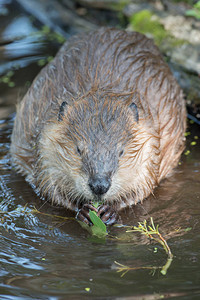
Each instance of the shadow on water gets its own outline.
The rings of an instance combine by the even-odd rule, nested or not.
[[[22,177],[16,174],[9,164],[9,149],[10,139],[14,118],[15,104],[22,96],[32,80],[48,57],[55,54],[58,44],[54,44],[46,38],[45,34],[34,34],[38,31],[30,17],[16,11],[12,6],[0,6],[0,12],[3,8],[9,10],[1,17],[0,38],[0,58],[3,62],[0,66],[0,206],[0,232],[1,236],[0,257],[1,266],[0,273],[0,299],[84,299],[97,297],[111,299],[118,297],[130,297],[130,299],[161,299],[159,297],[189,299],[200,299],[200,255],[199,251],[200,239],[199,225],[200,221],[200,144],[199,127],[191,126],[191,133],[188,137],[187,146],[181,163],[172,177],[162,183],[153,196],[142,204],[121,213],[123,224],[134,225],[139,221],[153,217],[155,224],[159,224],[160,230],[167,239],[175,258],[166,276],[162,276],[158,269],[153,276],[148,270],[137,270],[129,272],[122,278],[114,267],[114,260],[129,266],[154,266],[161,265],[165,262],[166,256],[162,248],[157,245],[158,251],[154,253],[155,244],[149,244],[147,239],[138,237],[133,234],[127,234],[125,227],[115,228],[110,228],[110,234],[116,238],[97,241],[91,239],[88,233],[73,219],[74,215],[60,208],[53,207],[47,203],[42,203]],[[69,216],[68,220],[59,219],[54,215]],[[42,214],[32,213],[35,206]]]

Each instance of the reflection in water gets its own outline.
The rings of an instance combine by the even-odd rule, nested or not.
[[[167,276],[163,276],[158,272],[153,276],[145,270],[128,272],[122,279],[112,268],[114,260],[129,266],[162,265],[166,258],[162,248],[157,245],[158,249],[157,253],[153,253],[154,245],[146,245],[148,241],[138,236],[125,234],[125,228],[110,228],[111,234],[119,239],[108,239],[104,241],[94,241],[88,234],[75,220],[71,219],[64,221],[53,216],[55,215],[68,216],[75,216],[69,212],[41,201],[22,177],[16,174],[9,164],[9,153],[10,137],[14,118],[14,114],[9,114],[15,110],[16,98],[20,99],[24,92],[24,83],[27,79],[31,81],[39,70],[39,67],[32,63],[34,59],[49,54],[42,40],[32,36],[28,36],[34,29],[29,19],[21,15],[14,18],[12,14],[12,19],[7,18],[0,30],[2,39],[14,39],[22,35],[26,36],[5,46],[0,46],[0,55],[4,62],[0,67],[0,73],[4,75],[14,62],[18,62],[18,68],[13,76],[16,86],[10,89],[5,82],[0,82],[0,186],[0,230],[1,236],[0,259],[1,264],[0,277],[0,299],[65,299],[70,298],[79,299],[98,296],[103,297],[136,296],[138,300],[147,295],[154,297],[156,292],[165,295],[169,292],[180,295],[187,295],[188,299],[200,296],[199,288],[200,276],[200,258],[199,249],[200,235],[199,231],[200,211],[200,137],[196,140],[197,144],[193,146],[189,144],[199,132],[199,128],[193,126],[193,132],[188,140],[187,150],[191,151],[188,156],[183,154],[183,161],[173,176],[162,183],[160,187],[156,189],[154,196],[133,208],[124,210],[121,214],[123,224],[134,225],[139,221],[153,217],[155,224],[159,224],[160,230],[168,240],[175,258]],[[43,214],[35,214],[31,211],[34,207],[50,216]],[[178,235],[176,231],[179,227],[183,229],[192,228],[189,232],[180,231]]]
[[[9,23],[8,24],[2,34],[2,38],[5,40],[10,39],[14,39],[19,38],[24,36],[28,37],[28,35],[33,34],[36,30],[36,29],[33,25],[29,17],[25,16],[21,15],[23,16],[18,16],[15,18]],[[40,46],[38,45],[37,45],[38,47]],[[17,27],[17,31],[16,29]]]

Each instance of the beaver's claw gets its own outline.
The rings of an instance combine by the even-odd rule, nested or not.
[[[93,225],[92,224],[89,214],[90,209],[91,210],[96,212],[98,217],[100,217],[103,222],[107,225],[111,225],[115,223],[117,219],[117,214],[115,210],[109,206],[107,205],[102,205],[97,208],[96,208],[91,204],[84,204],[83,206],[78,212],[76,216],[77,219],[89,225]]]
[[[98,210],[99,209],[95,208],[92,204],[84,204],[83,206],[78,212],[76,216],[77,219],[89,225],[93,225],[92,224],[89,214],[90,209],[91,210],[96,212],[97,214]]]
[[[110,225],[114,224],[117,220],[117,214],[115,210],[109,206],[107,205],[102,205],[98,207],[98,212],[97,214],[106,225]]]

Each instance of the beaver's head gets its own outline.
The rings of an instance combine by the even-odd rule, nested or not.
[[[141,148],[146,146],[145,144],[148,139],[142,132],[139,125],[139,119],[137,106],[129,97],[128,100],[117,97],[102,96],[100,100],[98,95],[95,95],[75,101],[73,105],[68,104],[67,101],[63,102],[60,108],[57,122],[46,126],[45,133],[41,139],[43,159],[40,160],[43,165],[43,176],[47,176],[52,183],[60,192],[65,200],[67,197],[71,201],[114,203],[118,202],[127,197],[127,194],[133,195],[136,189],[134,181],[140,172],[141,160],[147,159],[141,152]]]

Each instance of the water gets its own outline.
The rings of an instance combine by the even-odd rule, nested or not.
[[[9,164],[9,152],[10,138],[14,118],[15,104],[22,96],[46,59],[50,56],[55,54],[58,44],[50,41],[45,35],[35,34],[38,30],[31,18],[19,11],[8,0],[3,2],[11,5],[0,6],[0,12],[6,14],[1,16],[0,39],[3,43],[0,47],[0,79],[6,75],[9,79],[0,82],[0,229],[1,242],[0,247],[0,299],[57,299],[86,299],[91,298],[110,299],[131,297],[128,299],[160,299],[161,297],[183,299],[200,299],[200,233],[199,229],[200,219],[200,145],[199,126],[190,125],[191,134],[187,137],[187,146],[181,162],[175,174],[168,180],[164,181],[151,198],[135,208],[123,211],[121,215],[123,224],[136,225],[138,221],[148,220],[153,217],[155,224],[159,224],[160,231],[166,239],[174,256],[173,261],[165,276],[160,273],[160,268],[154,271],[141,268],[145,266],[163,266],[166,262],[167,256],[161,245],[152,243],[143,236],[130,233],[126,233],[126,228],[109,228],[110,236],[102,240],[93,237],[73,219],[73,214],[60,208],[53,207],[47,203],[42,203],[22,177],[16,174]],[[121,277],[122,273],[117,273],[115,261],[134,268]],[[8,73],[11,69],[14,73],[9,78]],[[70,217],[66,220],[55,216]],[[191,145],[192,141],[196,141],[196,145]]]

